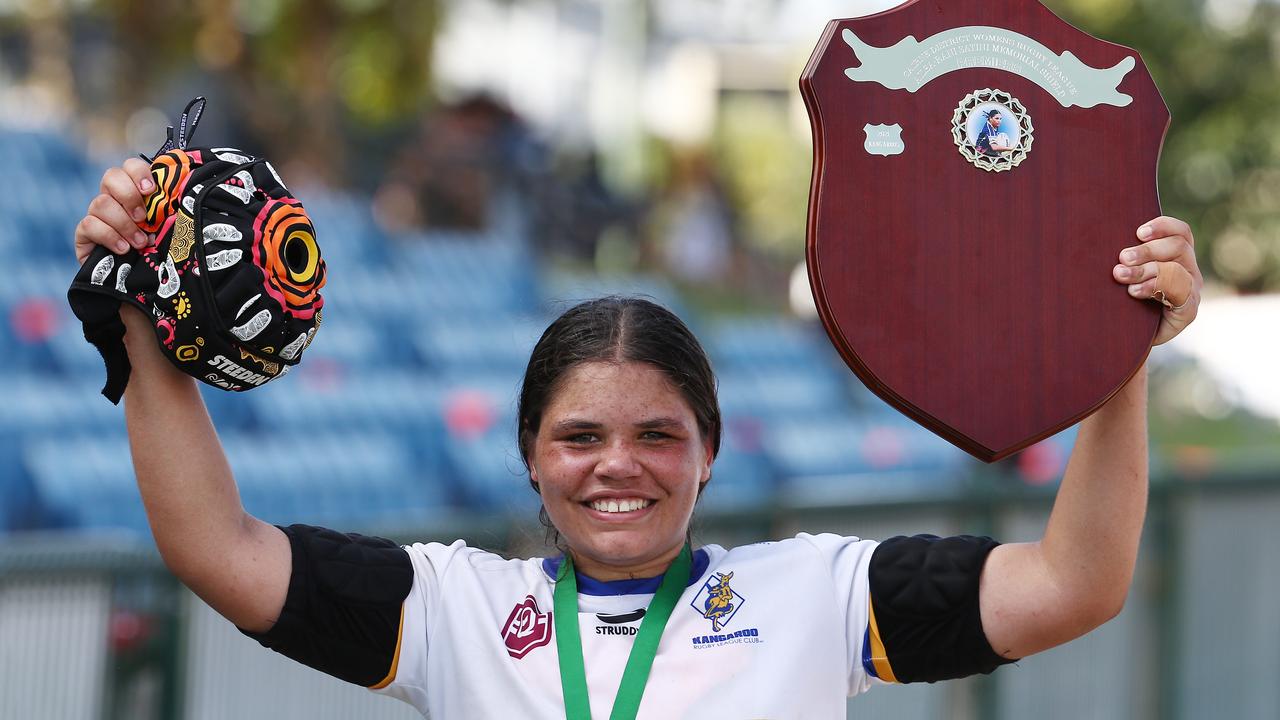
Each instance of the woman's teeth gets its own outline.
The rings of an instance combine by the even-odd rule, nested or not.
[[[608,513],[630,512],[642,509],[652,504],[651,500],[636,498],[619,500],[611,499],[604,499],[591,502],[590,507],[595,510]]]

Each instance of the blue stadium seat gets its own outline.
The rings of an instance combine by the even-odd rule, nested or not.
[[[223,441],[242,493],[246,509],[265,520],[277,523],[308,522],[340,528],[390,522],[407,522],[447,510],[452,505],[446,488],[431,474],[421,472],[414,464],[412,451],[394,434],[366,430],[355,432],[303,432],[295,429],[271,435],[233,435]]]
[[[13,211],[9,218],[11,229],[21,244],[21,250],[24,256],[56,261],[61,260],[65,266],[66,285],[70,284],[76,268],[73,246],[76,226],[85,212],[94,195],[90,194],[84,198],[78,210],[69,213],[67,209],[56,209],[51,212],[45,208],[27,207]]]
[[[403,265],[386,268],[368,266],[353,270],[341,278],[332,280],[323,291],[327,303],[353,314],[364,322],[377,323],[388,338],[405,333],[405,327],[424,318],[445,317],[469,317],[479,320],[517,312],[526,303],[514,301],[509,288],[489,277],[457,277],[447,280],[432,279]]]
[[[421,472],[413,460],[413,452],[395,435],[383,432],[304,432],[293,428],[268,435],[233,433],[223,435],[223,445],[237,479],[246,509],[265,520],[278,523],[311,522],[340,528],[390,522],[407,523],[449,509],[451,501],[437,474]],[[126,436],[74,436],[28,442],[22,456],[41,505],[78,528],[121,529],[143,535],[149,531],[134,479]]]
[[[8,164],[34,173],[38,172],[54,176],[84,176],[89,170],[82,150],[73,146],[66,135],[49,132],[14,130],[0,131],[0,152]]]
[[[561,272],[551,272],[544,277],[542,297],[543,302],[555,316],[579,302],[607,295],[643,296],[672,311],[691,327],[695,327],[695,318],[684,303],[675,287],[666,279],[648,275],[590,275]]]
[[[441,473],[443,433],[439,399],[443,391],[437,381],[420,372],[391,371],[354,373],[338,377],[324,385],[313,385],[305,374],[310,360],[305,360],[298,370],[286,377],[237,397],[248,402],[261,433],[310,432],[334,434],[367,432],[384,433],[395,437],[409,451],[416,473],[437,477]]]
[[[408,364],[413,356],[405,350],[396,353],[392,348],[393,338],[389,338],[379,324],[365,321],[359,314],[337,302],[333,302],[326,290],[325,296],[326,306],[321,327],[304,354],[304,363],[317,358],[325,358],[354,371],[362,371]],[[410,344],[405,340],[405,349]]]
[[[849,392],[849,377],[843,377],[835,371],[820,367],[805,369],[747,367],[738,369],[731,366],[718,373],[720,403],[723,412],[755,415],[764,418],[795,415],[829,414],[850,408],[852,404]]]
[[[242,392],[230,392],[199,382],[198,387],[205,405],[216,428],[220,431],[248,430],[260,427],[252,406],[247,399],[247,394]],[[252,392],[261,392],[259,388]]]
[[[708,351],[723,369],[789,369],[793,371],[828,372],[843,366],[820,327],[782,318],[768,317],[720,321],[712,325],[704,338]]]
[[[475,457],[465,466],[458,465],[462,458],[471,456],[467,454],[482,447],[498,447],[514,436],[514,421],[520,377],[519,372],[484,372],[474,368],[469,371],[458,369],[448,373],[434,373],[439,384],[439,392],[433,401],[433,411],[442,429],[439,435],[445,460],[443,471],[451,479],[460,497],[471,503],[476,502],[477,495],[473,480],[498,459]]]
[[[821,504],[839,504],[886,497],[905,498],[920,493],[934,493],[956,488],[963,480],[964,470],[972,461],[962,452],[927,430],[903,418],[887,422],[844,413],[822,417],[784,419],[771,423],[765,434],[766,452],[778,469],[784,493],[796,502]]]
[[[75,412],[73,400],[60,384],[35,375],[13,374],[0,381],[0,396],[6,401],[0,404],[0,495],[4,496],[1,524],[12,530],[57,527],[75,524],[75,520],[60,508],[48,503],[37,486],[27,456],[28,447],[35,442],[47,441],[73,430],[82,415]],[[101,427],[112,428],[109,421]]]
[[[66,302],[66,292],[74,275],[74,262],[39,261],[25,258],[15,265],[0,288],[0,347],[7,351],[0,359],[0,366],[19,371],[54,375],[62,370],[47,333],[75,332],[79,325]]]
[[[514,437],[517,396],[520,377],[519,373],[459,373],[440,377],[441,392],[437,400],[436,412],[444,429],[441,438],[445,462],[442,469],[460,498],[469,505],[480,509],[501,511],[523,507],[519,493],[511,495],[511,488],[520,488],[519,473],[523,471]],[[514,496],[517,505],[509,505]]]
[[[330,275],[340,277],[353,268],[368,265],[385,265],[388,259],[387,240],[378,228],[373,218],[370,199],[332,191],[317,187],[300,186],[296,191],[315,227],[319,246],[329,268]]]
[[[70,381],[38,374],[15,373],[0,379],[0,395],[5,401],[0,404],[0,432],[9,431],[35,438],[80,430],[124,430],[123,409],[112,404],[99,394],[103,378],[81,379]]]
[[[141,536],[149,536],[150,532],[135,482],[127,437],[122,435],[81,435],[63,436],[54,440],[44,439],[28,443],[24,455],[24,464],[31,476],[41,503],[77,529],[110,529],[126,531]]]
[[[450,434],[444,449],[449,462],[449,471],[463,489],[469,506],[479,512],[504,514],[527,518],[539,508],[539,498],[528,485],[528,478],[521,460],[514,432],[514,418],[505,418],[486,432],[475,434]]]
[[[783,478],[847,474],[872,470],[857,446],[865,430],[865,423],[851,415],[839,414],[821,417],[797,417],[776,419],[768,424],[762,441],[768,455]]]
[[[25,440],[22,435],[7,428],[0,428],[0,532],[61,526],[59,514],[48,511],[40,499],[24,461]]]
[[[535,304],[534,274],[529,270],[536,264],[520,244],[503,244],[485,241],[445,240],[430,234],[418,237],[398,239],[395,243],[392,264],[406,277],[403,284],[417,286],[411,291],[420,294],[426,303],[419,307],[428,318],[439,312],[464,313],[474,317],[490,317],[496,314],[515,314],[529,311]]]
[[[492,373],[520,377],[523,373],[534,345],[546,326],[541,320],[498,316],[481,323],[469,320],[443,317],[430,319],[414,327],[411,332],[416,348],[429,368],[446,375],[462,373]]]
[[[763,448],[763,423],[755,417],[726,415],[723,418],[721,449],[712,466],[712,478],[700,501],[701,506],[711,511],[730,512],[765,507],[774,501],[778,487],[775,470]]]

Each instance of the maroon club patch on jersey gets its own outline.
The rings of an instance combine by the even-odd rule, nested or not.
[[[548,644],[552,636],[552,613],[541,613],[532,595],[527,595],[525,599],[514,607],[503,627],[501,633],[509,654],[516,659],[522,658],[534,649]]]

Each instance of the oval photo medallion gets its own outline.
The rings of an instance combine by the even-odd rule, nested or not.
[[[987,88],[973,92],[964,98],[954,112],[952,122],[953,138],[962,156],[981,169],[997,172],[1009,170],[1017,166],[1027,157],[1034,139],[1034,129],[1030,117],[1022,103],[1011,95],[1000,90]]]

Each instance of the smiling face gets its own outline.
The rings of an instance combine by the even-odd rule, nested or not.
[[[644,362],[585,362],[566,372],[543,412],[530,457],[531,477],[538,486],[549,518],[568,543],[579,570],[599,580],[661,575],[682,547],[701,485],[709,479],[713,455],[711,441],[702,435],[695,414],[681,393],[658,367]]]

